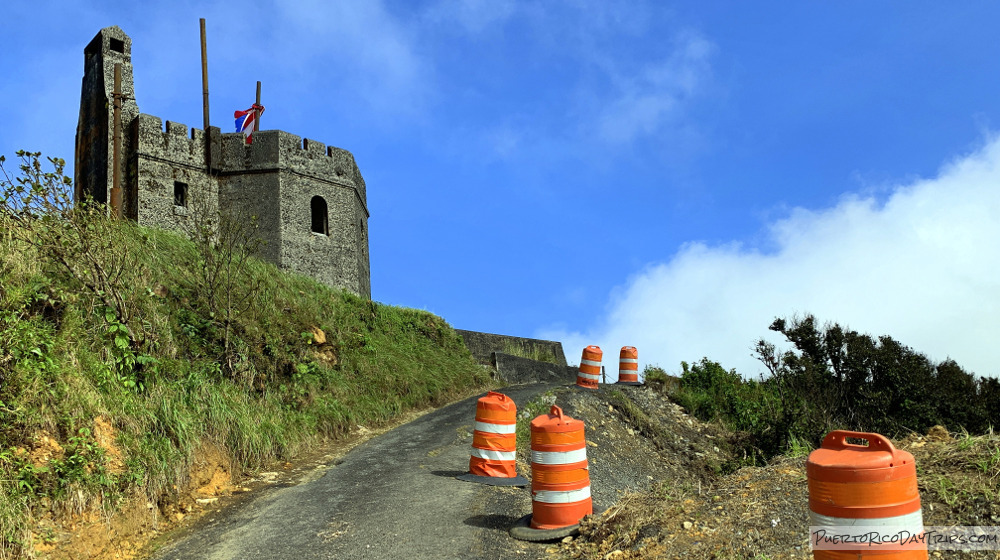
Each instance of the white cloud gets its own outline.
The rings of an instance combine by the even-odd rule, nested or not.
[[[488,130],[484,133],[486,138],[487,145],[491,147],[488,152],[493,154],[495,159],[501,160],[509,158],[519,147],[522,142],[522,133],[509,124],[505,123],[495,128]]]
[[[614,91],[613,96],[598,115],[596,126],[599,136],[606,141],[613,143],[627,143],[638,137],[652,135],[679,118],[685,101],[696,95],[710,75],[710,59],[714,49],[713,44],[698,35],[685,33],[678,38],[676,49],[666,58],[648,65],[632,75],[619,75],[613,64],[606,64],[606,69],[612,76]]]
[[[766,243],[776,249],[766,253],[736,242],[718,247],[695,242],[684,245],[670,261],[653,265],[635,275],[610,299],[607,313],[592,328],[581,331],[544,330],[539,337],[562,340],[572,361],[587,344],[602,345],[609,374],[617,371],[617,350],[624,345],[638,346],[641,363],[656,363],[675,373],[681,360],[692,362],[706,356],[753,378],[764,369],[751,355],[752,344],[761,337],[784,344],[780,336],[766,330],[774,318],[812,313],[822,322],[835,322],[872,335],[888,335],[937,361],[950,357],[969,371],[991,376],[1000,374],[1000,237],[1000,139],[994,138],[978,151],[942,167],[937,176],[892,188],[883,203],[872,197],[845,195],[835,207],[813,211],[799,208],[768,226]]]
[[[277,17],[278,31],[271,34],[269,47],[286,54],[281,59],[295,68],[302,78],[324,85],[346,86],[377,109],[394,113],[417,111],[426,98],[432,82],[432,64],[418,53],[416,29],[391,13],[381,1],[326,2],[319,0],[308,1],[280,3]]]
[[[472,35],[479,35],[489,28],[505,23],[515,13],[516,5],[512,0],[441,0],[426,9],[425,17],[428,23],[438,25],[452,23],[457,23],[459,28]]]

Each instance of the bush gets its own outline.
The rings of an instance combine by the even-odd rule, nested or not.
[[[875,338],[834,324],[819,329],[812,315],[796,320],[776,319],[769,329],[783,333],[796,349],[778,355],[773,346],[762,340],[757,343],[757,356],[772,373],[769,382],[806,404],[802,411],[808,420],[800,423],[795,435],[817,444],[832,426],[881,433],[892,437],[914,431],[923,432],[936,424],[943,424],[952,431],[964,429],[974,433],[982,433],[1000,420],[1000,411],[990,405],[995,401],[994,382],[978,379],[950,359],[935,365],[925,356],[887,336]]]
[[[779,425],[785,415],[779,396],[771,385],[753,380],[745,380],[734,370],[726,370],[718,363],[704,358],[699,362],[692,365],[682,361],[682,373],[679,390],[675,394],[674,399],[691,414],[705,421],[719,421],[732,430],[742,433],[737,438],[749,456],[762,458],[769,457],[781,451],[786,442],[780,435],[783,431]]]
[[[924,432],[935,424],[943,424],[951,431],[985,432],[1000,422],[1000,380],[976,378],[950,359],[935,365],[927,357],[886,336],[873,338],[834,324],[819,329],[812,315],[789,321],[776,319],[769,329],[783,334],[795,349],[779,353],[774,345],[762,339],[756,343],[755,354],[771,374],[759,381],[743,379],[735,370],[726,371],[721,365],[705,358],[693,365],[682,362],[681,387],[671,396],[692,414],[706,421],[719,421],[736,432],[737,444],[758,461],[791,450],[795,452],[818,446],[827,432],[838,429],[874,432],[896,438],[913,431]]]
[[[678,391],[680,386],[678,378],[668,375],[666,371],[659,367],[654,365],[645,365],[642,378],[647,386],[661,393],[672,396]]]

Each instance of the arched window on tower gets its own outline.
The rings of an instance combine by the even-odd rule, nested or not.
[[[328,222],[328,213],[326,200],[319,196],[314,196],[311,200],[311,231],[318,234],[329,235]]]

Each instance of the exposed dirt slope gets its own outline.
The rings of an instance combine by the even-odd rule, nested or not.
[[[808,545],[808,492],[805,468],[806,455],[777,458],[765,467],[745,467],[726,475],[712,474],[708,467],[720,458],[706,454],[702,464],[694,460],[705,452],[706,443],[726,439],[718,430],[685,415],[678,407],[647,388],[626,392],[644,410],[668,411],[656,417],[664,431],[686,435],[677,438],[663,458],[673,475],[645,492],[628,493],[604,514],[586,519],[579,538],[547,548],[551,558],[579,558],[613,560],[657,558],[756,559],[813,558]],[[1000,524],[1000,436],[971,437],[954,435],[937,426],[928,436],[913,435],[895,444],[915,455],[925,526],[992,526]],[[1000,552],[933,552],[931,557],[1000,558]]]

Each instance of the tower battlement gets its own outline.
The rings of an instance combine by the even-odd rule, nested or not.
[[[132,81],[131,40],[118,26],[102,29],[85,49],[85,64],[77,138],[75,191],[77,200],[87,197],[108,203],[115,171],[123,178],[123,214],[142,225],[184,232],[189,230],[194,212],[216,212],[221,208],[241,218],[255,218],[264,244],[259,256],[281,267],[310,276],[324,283],[370,297],[366,186],[351,152],[279,130],[255,131],[252,144],[246,146],[243,133],[222,133],[217,126],[206,131],[139,112]],[[123,103],[119,162],[112,160],[115,124],[112,114],[114,66],[119,65]]]
[[[189,128],[186,125],[170,121],[164,122],[160,117],[140,113],[132,124],[132,137],[135,152],[193,166],[205,168],[205,137],[203,129]]]

